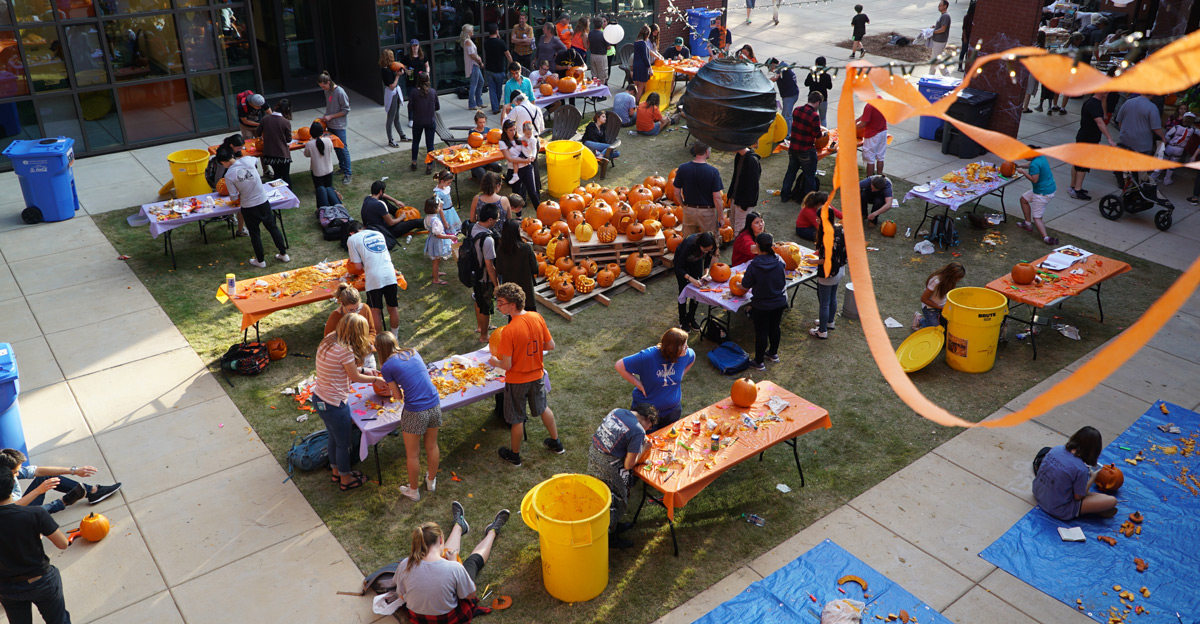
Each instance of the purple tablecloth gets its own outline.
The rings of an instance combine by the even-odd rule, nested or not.
[[[237,206],[218,206],[206,212],[195,212],[184,215],[180,218],[158,221],[156,211],[162,211],[168,201],[158,202],[142,205],[141,212],[149,221],[149,231],[154,239],[166,232],[184,225],[215,218],[236,214],[241,208]],[[281,199],[271,201],[271,209],[276,210],[297,208],[300,204],[298,197],[286,186],[280,186],[277,190],[264,183],[264,190],[269,196],[274,191]],[[194,197],[203,203],[204,198],[223,199],[216,192]],[[179,203],[193,198],[183,198],[183,200],[172,200]]]
[[[556,92],[549,96],[542,96],[538,95],[535,100],[535,105],[543,108],[557,101],[571,98],[586,97],[598,97],[605,98],[609,97],[611,93],[608,86],[602,84],[585,89],[566,94]]]
[[[685,303],[689,298],[701,304],[719,307],[732,312],[736,312],[752,300],[752,292],[748,291],[744,296],[734,296],[729,292],[727,283],[710,283],[705,289],[713,288],[719,289],[719,293],[703,291],[692,284],[688,284],[678,296],[678,303]],[[816,269],[805,270],[801,269],[796,271],[788,271],[785,286],[786,291],[816,277]],[[731,275],[744,271],[750,262],[746,262],[732,268]],[[801,246],[803,254],[812,254],[816,252],[808,248]]]
[[[911,199],[919,199],[928,203],[948,207],[956,212],[960,206],[967,204],[1017,181],[1023,176],[1016,174],[1011,178],[1004,178],[997,175],[997,179],[989,182],[973,184],[965,188],[961,188],[957,184],[945,181],[940,177],[925,184],[929,190],[919,192],[914,188],[905,194],[904,201]],[[947,198],[936,195],[941,189],[947,189],[952,195]],[[966,176],[966,166],[951,172]],[[980,164],[993,164],[981,160]]]
[[[366,460],[369,448],[380,441],[399,426],[403,408],[403,402],[388,403],[388,398],[377,395],[370,384],[355,383],[347,400],[352,419],[362,432],[360,447],[360,460]],[[503,391],[505,383],[503,377],[489,381],[481,386],[469,386],[463,391],[441,398],[440,407],[443,412],[468,405],[497,394]],[[462,356],[481,364],[486,364],[491,355],[486,347]],[[377,410],[366,406],[368,400],[384,406],[383,414],[378,414]],[[451,358],[447,358],[433,363],[431,367],[440,370]],[[544,374],[543,381],[548,392],[551,389],[548,374]]]

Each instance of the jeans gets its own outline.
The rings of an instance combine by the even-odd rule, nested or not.
[[[679,421],[682,416],[682,404],[678,404],[671,409],[658,411],[658,424],[654,427],[648,430],[647,433],[652,433],[661,429],[666,428]],[[631,410],[637,407],[638,403],[634,402],[631,406]]]
[[[64,510],[66,505],[60,500],[55,500],[43,505],[46,495],[42,494],[33,499],[29,504],[34,506],[39,505],[43,506],[49,514]],[[65,476],[58,476],[59,482],[54,490],[65,494],[75,489],[79,483]],[[33,479],[26,491],[31,491],[36,488],[51,477],[40,476]]]
[[[786,306],[771,310],[752,309],[752,315],[755,332],[755,352],[754,363],[763,364],[766,355],[777,355],[781,334],[781,322]]]
[[[411,146],[412,160],[415,164],[417,160],[422,134],[424,133],[427,153],[432,152],[435,138],[435,126],[431,125],[427,126],[426,125],[414,124],[412,142]]]
[[[654,125],[652,129],[647,131],[637,130],[637,134],[645,136],[655,136],[659,134],[662,128],[662,122],[654,122]]]
[[[279,254],[286,254],[287,246],[283,236],[277,225],[274,214],[268,201],[260,205],[247,208],[243,206],[242,211],[257,261],[262,262],[265,254],[259,227],[261,225],[266,228],[278,250]]]
[[[270,166],[271,172],[270,180],[282,180],[290,186],[291,185],[290,172],[291,160],[271,159],[270,164],[264,161],[264,165]]]
[[[921,314],[922,314],[922,318],[919,324],[921,328],[936,327],[941,324],[941,311],[936,309],[929,308],[926,306],[922,305]]]
[[[781,194],[780,201],[787,202],[793,199],[800,200],[809,192],[817,190],[818,186],[815,175],[817,159],[816,149],[789,150],[789,162],[781,188]]]
[[[862,211],[862,215],[864,220],[872,213],[884,207],[886,198],[880,193],[873,192],[869,189],[865,190],[860,190],[860,202]]]
[[[406,136],[400,121],[400,113],[401,103],[399,97],[394,97],[392,104],[387,110],[385,125],[386,133],[389,143],[393,142],[393,128],[398,132],[401,140],[405,140]]]
[[[473,68],[469,78],[468,101],[468,107],[473,109],[483,106],[482,93],[483,85],[484,81],[482,71],[478,65]]]
[[[816,234],[816,229],[813,227],[796,227],[795,230],[797,236],[805,240],[815,242]]]
[[[698,302],[692,298],[683,303],[678,303],[679,326],[687,332],[695,321],[695,314],[698,306]],[[684,276],[677,272],[676,273],[679,294],[683,291],[689,283]]]
[[[538,185],[535,175],[535,168],[532,163],[521,167],[516,172],[518,180],[512,189],[514,193],[527,197],[530,203],[527,205],[535,207],[541,203]]]
[[[782,105],[781,112],[784,118],[790,122],[792,116],[792,112],[794,109],[798,100],[799,94],[782,98]],[[822,115],[822,121],[824,121],[824,117]]]
[[[66,610],[61,577],[57,568],[51,565],[48,570],[39,580],[32,582],[18,582],[14,583],[0,582],[0,603],[3,607],[8,620],[12,624],[32,624],[32,605],[36,605],[46,624],[70,624],[70,616]]]
[[[492,110],[492,114],[498,114],[506,100],[503,93],[503,86],[507,80],[507,72],[487,72],[487,82]]]
[[[818,106],[818,111],[821,122],[827,126],[829,126],[829,122],[827,120],[828,100],[823,99]]]
[[[346,176],[352,175],[352,167],[348,145],[346,129],[339,129],[329,128],[328,132],[339,138],[344,147],[340,148],[335,148],[335,152],[341,173]]]
[[[834,323],[837,306],[837,284],[827,286],[818,283],[817,287],[817,291],[819,306],[819,321],[818,331],[825,332],[828,326]]]
[[[595,152],[597,152],[598,156],[603,156],[605,151],[611,146],[609,144],[593,141],[583,141],[582,143],[588,148]],[[612,155],[613,158],[619,157],[619,150],[613,150]]]
[[[350,454],[352,443],[351,437],[354,428],[349,406],[344,400],[339,406],[332,406],[314,393],[313,398],[314,406],[325,425],[328,432],[328,455],[331,465],[337,468],[339,474],[347,475],[351,472],[352,459]]]
[[[336,191],[331,186],[318,186],[315,188],[316,202],[317,207],[337,205],[339,201]]]
[[[331,173],[322,176],[312,175],[312,177],[314,188],[323,187],[327,187],[333,190],[333,174]]]
[[[533,54],[523,54],[525,55],[513,53],[512,55],[513,61],[518,63],[527,70],[532,71],[536,70],[538,68],[534,65]]]

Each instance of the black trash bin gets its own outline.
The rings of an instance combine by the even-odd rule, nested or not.
[[[957,99],[947,110],[947,114],[953,118],[978,127],[988,127],[997,97],[995,93],[969,88],[964,88]],[[986,153],[985,149],[965,135],[951,124],[946,124],[942,136],[942,152],[966,159],[976,158]]]

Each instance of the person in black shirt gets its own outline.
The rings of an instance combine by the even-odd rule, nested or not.
[[[672,187],[674,203],[683,207],[683,232],[685,236],[703,231],[717,232],[719,225],[718,211],[724,208],[721,193],[724,187],[719,171],[707,162],[711,149],[702,142],[696,142],[691,148],[693,160],[678,167]]]
[[[394,52],[386,48],[381,54],[379,63],[384,92],[384,103],[386,114],[385,126],[389,147],[398,148],[398,144],[393,139],[393,126],[399,134],[400,140],[407,141],[408,139],[400,123],[400,105],[405,101],[399,85],[406,68],[401,67],[400,71],[392,71],[391,66],[395,59]]]
[[[734,160],[734,169],[729,188],[729,196],[731,207],[733,226],[734,232],[741,232],[744,227],[747,214],[758,204],[761,172],[761,164],[759,155],[750,147],[739,150],[736,154]]]
[[[691,52],[688,46],[684,45],[684,39],[681,37],[676,37],[672,46],[666,48],[662,53],[663,58],[667,60],[682,59],[686,59],[691,57]]]
[[[32,606],[36,605],[46,624],[69,624],[70,617],[65,605],[61,576],[57,568],[50,564],[41,542],[43,536],[60,549],[66,549],[70,543],[47,510],[40,506],[18,506],[11,495],[15,484],[14,476],[9,471],[0,471],[0,490],[6,498],[0,502],[0,567],[0,599],[9,622],[20,624],[32,621]]]
[[[513,61],[505,41],[499,37],[497,25],[489,22],[486,26],[487,37],[483,40],[484,60],[484,72],[487,82],[492,110],[491,114],[496,115],[500,114],[503,101],[503,87],[507,79],[507,66]]]
[[[1116,144],[1109,132],[1105,119],[1104,107],[1101,98],[1102,94],[1092,94],[1086,99],[1081,108],[1080,128],[1077,133],[1076,142],[1083,143],[1099,144],[1102,136],[1108,139],[1109,144],[1115,146]],[[1090,169],[1077,166],[1073,166],[1071,183],[1068,190],[1071,197],[1086,200],[1091,199],[1089,194],[1082,186],[1084,180]]]
[[[584,57],[577,49],[572,48],[568,48],[563,51],[558,53],[555,58],[555,71],[558,75],[560,79],[566,76],[568,71],[576,67],[585,67],[586,63]]]
[[[388,204],[401,208],[406,207],[403,203],[391,197],[385,193],[386,187],[384,181],[374,181],[371,187],[371,194],[364,199],[361,210],[361,222],[366,228],[378,231],[390,239],[388,243],[389,250],[393,247],[396,240],[401,239],[412,231],[423,227],[423,219],[419,218],[406,220],[402,220],[394,216]]]
[[[604,38],[603,30],[604,26],[603,18],[593,18],[592,27],[587,36],[587,42],[589,54],[589,66],[595,79],[604,84],[608,83],[608,58],[607,54],[609,45]]]
[[[409,45],[400,55],[398,59],[405,67],[405,78],[404,93],[407,93],[417,86],[417,77],[419,73],[424,72],[428,74],[430,70],[429,61],[417,39],[410,40]]]
[[[710,231],[687,236],[677,247],[674,257],[674,270],[677,280],[678,289],[680,294],[689,283],[699,288],[701,287],[700,279],[708,269],[716,250],[716,239]],[[697,331],[701,329],[695,321],[695,313],[699,303],[691,298],[685,303],[678,303],[679,327],[685,331]]]
[[[810,93],[815,92],[822,94],[822,99],[817,108],[819,112],[821,121],[827,119],[827,112],[829,95],[829,91],[833,85],[831,76],[826,70],[827,62],[825,57],[820,56],[815,59],[816,72],[810,71],[804,82],[804,86],[809,89]]]
[[[866,32],[866,25],[870,23],[869,17],[862,13],[863,9],[863,5],[859,4],[854,7],[856,14],[852,19],[851,24],[853,29],[852,34],[852,50],[849,58],[853,58],[856,52],[860,52],[860,58],[865,56],[865,48],[862,42]]]

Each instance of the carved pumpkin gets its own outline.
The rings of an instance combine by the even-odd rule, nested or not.
[[[893,237],[896,235],[897,227],[896,223],[893,221],[885,221],[880,228],[880,232],[883,236],[888,237]]]
[[[749,291],[742,286],[743,273],[737,273],[731,277],[728,284],[731,293],[735,296],[743,296]]]
[[[557,277],[562,273],[557,267],[552,264],[547,264],[544,273],[547,282],[553,286],[556,282]]]
[[[563,281],[555,293],[557,301],[565,302],[570,301],[575,295],[575,290],[573,285],[568,281]]]
[[[683,242],[684,238],[678,231],[673,229],[668,231],[665,237],[665,241],[666,247],[670,253],[674,253],[677,247]]]
[[[552,236],[563,236],[567,235],[571,232],[571,228],[568,222],[562,221],[555,221],[550,227],[550,229]]]
[[[823,132],[821,136],[815,141],[815,148],[818,152],[825,149],[829,145],[830,139],[828,132]]]
[[[636,214],[636,220],[643,221],[656,218],[656,205],[652,202],[647,202],[643,201],[636,204],[633,207]]]
[[[80,536],[91,542],[97,542],[101,540],[109,533],[110,527],[110,522],[105,516],[95,513],[90,513],[80,521]]]
[[[584,218],[593,230],[598,230],[612,219],[613,211],[610,204],[606,201],[602,199],[596,199],[587,209],[584,214]]]
[[[575,78],[578,83],[582,85],[585,80],[586,76],[585,70],[581,67],[574,67],[569,71],[569,75]]]
[[[577,226],[585,221],[584,214],[581,210],[572,210],[565,216],[565,220],[571,231],[575,230]]]
[[[573,280],[580,276],[587,276],[588,272],[586,268],[581,265],[575,265],[570,268],[569,273],[572,279]]]
[[[577,193],[569,193],[560,197],[559,203],[563,212],[568,213],[575,210],[584,211],[587,204],[584,200],[583,196]]]
[[[467,138],[467,143],[471,148],[476,149],[480,148],[484,142],[484,136],[478,132],[471,131]]]
[[[716,282],[726,282],[730,279],[731,273],[731,267],[727,264],[718,262],[711,265],[709,271],[710,278]]]
[[[661,189],[665,188],[667,182],[665,177],[655,175],[646,177],[643,181],[643,184],[647,187],[657,187]]]
[[[382,397],[391,397],[391,391],[387,382],[383,380],[377,380],[372,383],[373,392]]]
[[[285,358],[288,351],[286,343],[282,338],[274,338],[269,340],[268,340],[266,344],[270,361],[271,360],[279,360]]]
[[[301,141],[307,141],[311,140],[311,132],[309,127],[302,126],[296,131],[297,139]]]
[[[610,222],[616,229],[618,233],[625,234],[630,224],[636,221],[636,216],[635,212],[627,202],[619,202],[611,217]]]
[[[223,178],[218,179],[215,189],[219,196],[229,196],[229,192],[226,180]]]
[[[594,182],[590,182],[584,187],[587,193],[594,198],[598,197],[603,189],[598,183]]]
[[[578,241],[583,242],[588,242],[593,238],[594,231],[591,225],[585,222],[581,222],[575,228],[574,233]]]
[[[543,78],[543,82],[550,85],[552,88],[557,89],[559,85],[559,78],[556,73],[552,73]]]
[[[795,270],[799,264],[799,260],[794,253],[792,248],[785,243],[775,243],[772,248],[778,256],[784,261],[786,270]]]
[[[639,185],[630,190],[627,195],[629,203],[636,206],[643,201],[652,202],[656,200],[652,192],[646,187]]]
[[[620,201],[619,197],[616,191],[606,188],[602,188],[596,196],[598,200],[602,200],[611,206]]]
[[[628,225],[625,234],[629,241],[634,242],[642,240],[646,233],[645,228],[641,223],[633,222]]]
[[[539,85],[539,91],[542,96],[550,96],[554,94],[554,86],[544,82]]]
[[[653,268],[653,260],[648,256],[639,252],[634,252],[627,257],[625,264],[625,271],[636,278],[640,278],[647,277],[651,272]]]
[[[551,233],[549,229],[545,227],[541,227],[540,229],[534,231],[530,236],[534,244],[541,245],[547,245],[551,238]]]
[[[596,280],[585,275],[583,276],[578,276],[575,280],[575,288],[577,293],[584,294],[592,292],[597,284]]]
[[[410,206],[406,206],[397,211],[397,217],[404,221],[413,220],[421,220],[421,213],[414,207]]]
[[[489,350],[492,356],[499,358],[498,351],[502,334],[504,328],[503,326],[492,331],[489,337],[488,346],[489,344]]]
[[[574,268],[574,264],[570,258],[566,256],[558,257],[554,262],[554,264],[559,270],[569,273]]]
[[[536,211],[537,219],[544,224],[552,224],[562,218],[562,209],[559,203],[552,200],[546,200],[539,204]]]
[[[605,268],[614,275],[614,278],[620,276],[622,270],[620,263],[608,263]]]
[[[752,407],[758,396],[758,390],[756,384],[751,380],[747,378],[740,378],[733,383],[730,396],[732,401],[736,406],[746,408]]]
[[[574,92],[577,88],[578,84],[575,78],[571,77],[565,77],[558,80],[558,91],[565,94]]]
[[[521,230],[530,235],[534,232],[541,229],[542,223],[540,220],[534,217],[524,217],[521,222]]]
[[[569,236],[562,235],[556,236],[552,235],[552,239],[546,246],[546,252],[548,261],[553,262],[560,258],[565,257],[569,258],[571,254],[571,245]]]
[[[598,272],[596,276],[596,280],[599,286],[603,288],[606,288],[612,285],[616,277],[613,273],[606,268]]]
[[[1108,491],[1116,491],[1123,485],[1124,477],[1122,471],[1113,464],[1109,464],[1101,468],[1095,479],[1095,485],[1100,489]]]
[[[494,129],[489,130],[486,137],[487,142],[494,145],[498,144],[500,140],[501,136],[501,130],[497,128],[492,128]]]
[[[645,236],[652,238],[656,237],[661,232],[662,228],[661,223],[654,219],[647,219],[641,223],[645,230]]]
[[[719,234],[723,242],[727,243],[732,241],[735,235],[733,228],[729,225],[725,225],[719,229]]]
[[[579,262],[579,266],[585,269],[587,277],[594,277],[597,273],[599,268],[596,262],[590,259],[584,259]]]
[[[668,210],[664,210],[659,216],[659,220],[665,229],[673,229],[678,224],[674,214]]]
[[[619,231],[610,223],[605,224],[595,231],[598,240],[603,243],[610,243],[616,240]]]
[[[1002,176],[1006,178],[1011,178],[1015,173],[1015,163],[1009,161],[1005,161],[999,166],[999,171]]]
[[[1023,262],[1014,266],[1011,271],[1011,277],[1014,283],[1021,285],[1026,285],[1033,282],[1036,275],[1036,271],[1033,265],[1028,263]]]

